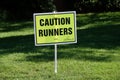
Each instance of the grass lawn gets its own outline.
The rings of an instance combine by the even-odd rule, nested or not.
[[[0,22],[0,80],[120,80],[120,12],[110,12],[106,13],[98,13],[78,14],[77,17],[77,29],[78,43],[74,44],[64,45],[58,45],[58,72],[56,75],[54,72],[54,46],[35,47],[34,44],[33,22],[32,21],[20,22]]]

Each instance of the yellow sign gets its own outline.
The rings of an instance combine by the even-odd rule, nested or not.
[[[35,40],[35,44],[36,46],[45,45],[61,44],[74,43],[78,42],[77,41],[77,37],[76,33],[77,35],[76,26],[76,13],[75,11],[72,11],[68,12],[63,12],[47,13],[35,13],[34,16],[34,26]]]

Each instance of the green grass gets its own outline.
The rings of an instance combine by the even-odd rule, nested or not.
[[[77,44],[62,45],[58,45],[58,72],[56,75],[54,72],[54,46],[35,47],[34,44],[33,26],[33,22],[32,21],[20,22],[0,22],[0,80],[119,80],[120,78],[120,12],[110,12],[106,13],[98,13],[78,14],[77,17],[77,32],[78,40]]]

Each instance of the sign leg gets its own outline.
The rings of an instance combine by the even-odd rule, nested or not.
[[[55,44],[55,64],[54,62],[55,66],[55,73],[57,73],[57,44]]]

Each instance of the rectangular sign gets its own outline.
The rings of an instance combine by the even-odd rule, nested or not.
[[[68,12],[60,12],[44,13],[36,13],[33,15],[34,19],[34,28],[35,44],[36,46],[47,45],[62,44],[76,43],[77,42],[77,38],[76,23],[76,12],[74,11],[70,11]]]

